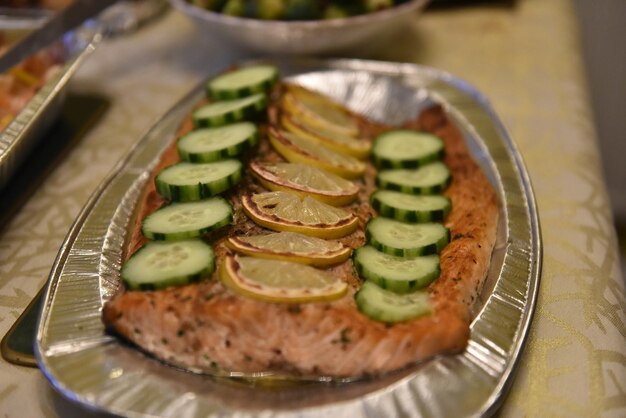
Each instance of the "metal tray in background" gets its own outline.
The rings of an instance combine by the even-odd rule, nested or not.
[[[68,82],[86,57],[93,51],[95,44],[100,38],[99,31],[84,27],[67,34],[61,40],[63,51],[64,59],[59,68],[38,91],[21,111],[0,134],[0,191],[4,188],[16,170],[36,144],[51,126],[60,112],[66,96]],[[34,30],[38,25],[39,20],[33,19],[30,23],[26,21],[19,25],[15,24],[12,29],[2,30],[8,38],[23,36],[28,30],[30,24]]]
[[[202,84],[174,107],[136,146],[93,195],[67,236],[52,270],[37,333],[36,354],[40,368],[56,389],[69,398],[93,409],[134,417],[312,417],[325,416],[359,418],[372,417],[441,417],[488,416],[498,408],[509,386],[529,329],[536,300],[541,268],[541,239],[536,207],[528,175],[516,147],[486,99],[473,87],[446,73],[415,65],[353,60],[291,60],[277,62],[283,75],[328,94],[371,119],[399,124],[430,103],[441,103],[464,134],[474,157],[491,180],[502,202],[498,237],[482,298],[477,304],[468,347],[463,354],[441,356],[402,371],[381,377],[347,383],[314,382],[266,385],[263,380],[226,378],[189,373],[166,365],[106,334],[101,319],[101,306],[120,286],[119,273],[126,234],[136,204],[160,153],[172,139],[181,121],[204,93]]]

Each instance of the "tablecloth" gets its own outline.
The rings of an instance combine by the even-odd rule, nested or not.
[[[430,10],[418,16],[387,48],[366,58],[418,63],[445,70],[475,85],[487,96],[515,139],[527,166],[537,199],[544,243],[543,271],[536,313],[513,386],[498,415],[509,417],[626,417],[626,298],[619,268],[617,247],[592,119],[581,56],[578,26],[571,0],[522,0],[517,1]],[[93,54],[72,81],[71,94],[77,97],[93,97],[106,104],[105,111],[53,169],[8,224],[0,230],[0,336],[5,333],[45,281],[65,235],[90,194],[143,133],[184,94],[213,71],[245,57],[241,52],[225,48],[212,39],[201,38],[192,23],[173,10],[159,21],[131,35],[106,41]],[[0,361],[0,413],[6,417],[84,417],[88,412],[56,394],[39,371]]]

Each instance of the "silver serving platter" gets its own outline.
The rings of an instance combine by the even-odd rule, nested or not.
[[[472,86],[446,73],[415,65],[353,60],[291,60],[277,62],[283,74],[302,84],[324,92],[370,118],[389,123],[399,123],[414,116],[429,103],[441,103],[462,130],[474,156],[498,191],[502,204],[498,237],[482,298],[477,302],[469,345],[464,353],[439,357],[387,376],[344,383],[329,381],[303,382],[199,375],[168,366],[107,334],[101,321],[101,306],[119,289],[119,273],[127,230],[137,201],[161,152],[169,143],[183,118],[205,93],[202,85],[182,100],[141,140],[93,195],[67,236],[52,270],[37,333],[36,354],[40,368],[55,388],[67,397],[95,410],[133,417],[308,417],[326,416],[358,418],[407,416],[437,417],[489,416],[498,408],[509,386],[529,329],[536,301],[541,267],[541,237],[535,202],[528,175],[516,147],[486,99]]]
[[[98,32],[86,27],[66,34],[60,41],[65,59],[54,73],[30,100],[20,112],[0,133],[0,191],[8,183],[11,177],[22,162],[27,158],[28,154],[51,126],[60,112],[66,96],[69,81],[86,57],[92,52],[99,37]],[[20,33],[35,29],[40,22],[39,18],[31,21],[24,20],[14,23],[13,28],[3,31],[10,38],[23,35]]]

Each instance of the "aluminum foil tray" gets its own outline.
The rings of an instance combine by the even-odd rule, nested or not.
[[[4,188],[17,168],[27,157],[29,153],[53,123],[60,112],[66,96],[68,82],[86,57],[93,51],[96,41],[99,37],[96,31],[86,28],[82,28],[65,35],[61,41],[65,60],[61,63],[59,68],[38,91],[21,111],[0,133],[0,191]],[[25,24],[16,29],[4,31],[8,38],[22,35],[12,33],[27,31]],[[32,21],[33,27],[36,27],[36,21]]]
[[[125,240],[135,205],[160,153],[172,138],[180,122],[204,93],[202,84],[179,103],[141,140],[93,195],[67,236],[52,270],[37,335],[36,354],[40,367],[55,388],[67,397],[93,409],[131,417],[351,417],[441,417],[488,416],[496,410],[509,386],[529,329],[536,300],[541,268],[541,239],[536,207],[528,175],[516,147],[487,101],[476,89],[451,75],[415,65],[353,60],[293,60],[277,62],[283,74],[306,86],[319,90],[345,103],[354,110],[376,120],[395,123],[414,117],[422,107],[434,102],[442,104],[463,132],[474,156],[495,186],[503,203],[497,241],[482,299],[477,303],[468,349],[462,354],[438,357],[405,370],[382,377],[345,383],[328,381],[306,382],[199,375],[168,366],[106,334],[100,317],[102,304],[120,287],[119,274]]]

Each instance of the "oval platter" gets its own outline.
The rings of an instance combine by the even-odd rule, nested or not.
[[[298,59],[275,62],[284,77],[326,94],[371,119],[396,125],[418,114],[427,104],[440,103],[463,133],[476,161],[480,164],[497,191],[502,202],[498,236],[481,300],[476,303],[469,345],[463,354],[442,356],[387,376],[344,383],[330,381],[300,382],[243,376],[215,376],[199,375],[167,366],[107,334],[101,319],[102,304],[117,292],[124,244],[136,204],[161,151],[168,145],[186,114],[204,95],[203,83],[184,98],[147,133],[92,196],[68,234],[51,272],[37,333],[36,354],[40,368],[58,392],[90,409],[134,417],[305,417],[330,416],[355,418],[385,416],[437,417],[490,416],[496,411],[511,383],[531,323],[539,284],[542,254],[539,222],[530,180],[516,146],[485,97],[473,87],[447,73],[415,65],[355,60],[323,60]]]

